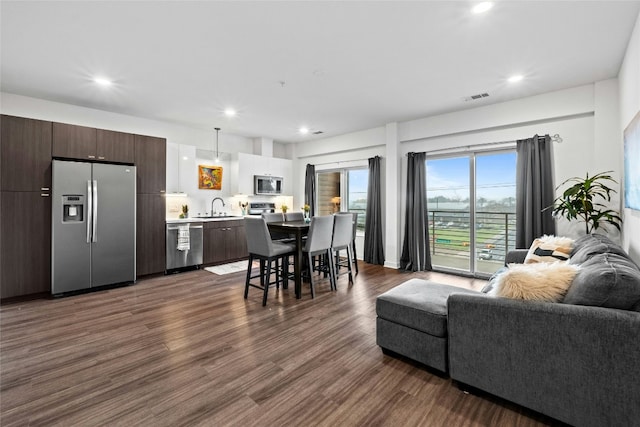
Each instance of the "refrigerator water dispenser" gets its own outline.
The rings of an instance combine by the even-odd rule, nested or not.
[[[62,202],[63,210],[62,221],[63,223],[70,222],[83,222],[84,218],[84,214],[83,210],[84,204],[84,195],[62,195]]]

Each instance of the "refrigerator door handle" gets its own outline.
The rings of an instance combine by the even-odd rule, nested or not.
[[[92,241],[97,243],[97,232],[98,210],[98,184],[97,180],[93,180],[93,201],[92,232]]]
[[[86,235],[87,243],[91,243],[91,234],[92,212],[93,200],[92,195],[92,191],[91,180],[87,180],[87,210],[88,210],[86,218]]]

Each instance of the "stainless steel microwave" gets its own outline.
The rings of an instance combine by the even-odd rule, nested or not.
[[[283,177],[268,176],[254,175],[254,195],[281,195],[283,192]]]

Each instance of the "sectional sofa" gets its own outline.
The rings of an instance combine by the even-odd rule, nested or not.
[[[576,240],[568,262],[579,266],[562,302],[516,300],[416,279],[411,279],[377,298],[377,342],[385,353],[399,354],[418,361],[447,374],[462,387],[482,390],[572,425],[581,426],[640,426],[640,269],[619,246],[603,236],[589,235]],[[528,250],[518,250],[508,253],[507,263],[518,263],[524,260]]]

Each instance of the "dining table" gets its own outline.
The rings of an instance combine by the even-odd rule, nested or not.
[[[295,236],[295,243],[296,249],[294,257],[294,269],[295,295],[297,299],[300,299],[302,294],[302,275],[303,253],[303,237],[309,233],[310,222],[300,221],[289,221],[287,222],[272,222],[266,223],[270,232],[274,232],[283,233]]]

